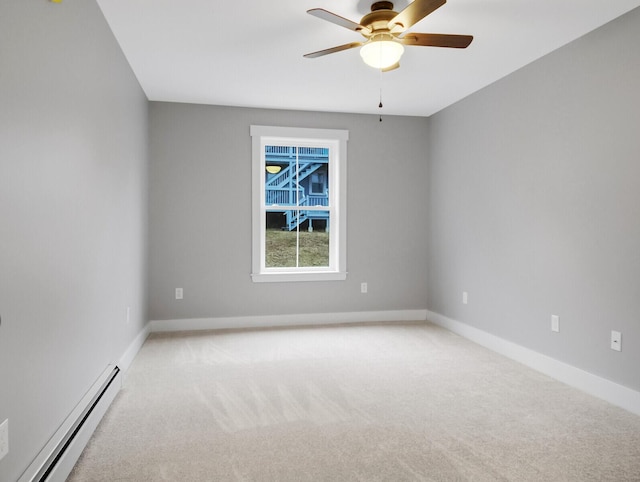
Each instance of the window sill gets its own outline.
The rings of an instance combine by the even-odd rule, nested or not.
[[[294,282],[317,281],[342,281],[346,280],[347,274],[346,272],[302,272],[290,273],[275,272],[273,273],[255,273],[251,274],[252,280],[254,282]]]

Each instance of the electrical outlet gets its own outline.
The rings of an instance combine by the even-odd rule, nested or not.
[[[183,299],[183,288],[176,288],[175,291],[175,299],[179,300]]]
[[[465,290],[462,294],[462,300],[463,304],[468,304],[468,294]]]
[[[126,312],[126,323],[129,323],[130,321],[130,311],[131,311],[130,307],[127,307]]]
[[[559,332],[559,316],[557,315],[551,315],[551,330],[554,332]]]
[[[622,338],[621,332],[615,331],[611,331],[611,349],[617,351],[621,351],[621,336]]]
[[[368,291],[368,286],[367,282],[362,282],[361,285],[361,293],[366,294]]]
[[[8,418],[0,425],[0,460],[8,454],[9,450],[8,426]]]

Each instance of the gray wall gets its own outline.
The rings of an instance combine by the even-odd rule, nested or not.
[[[143,327],[146,320],[146,249],[147,101],[95,1],[66,1],[59,5],[45,1],[4,1],[0,2],[0,316],[0,422],[8,417],[10,453],[0,463],[0,481],[16,480],[110,362],[116,362]],[[131,306],[131,321],[126,324],[126,307]]]
[[[428,303],[429,309],[640,391],[640,192],[640,8],[629,13],[430,118]],[[621,354],[608,348],[611,329],[623,332]],[[560,333],[550,332],[550,314],[560,315]],[[462,305],[462,291],[469,291],[469,305]]]
[[[155,320],[188,318],[415,309],[425,309],[426,273],[426,179],[426,118],[384,117],[381,123],[376,116],[265,110],[164,103],[150,103],[150,318]],[[347,281],[292,283],[252,283],[251,278],[251,143],[249,131],[251,124],[349,129],[347,198],[348,276]],[[175,287],[184,287],[184,300],[174,300]],[[360,294],[360,284],[363,280],[369,283],[369,294]]]

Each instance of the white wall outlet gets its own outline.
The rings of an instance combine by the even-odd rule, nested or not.
[[[559,332],[559,316],[557,315],[551,315],[551,330],[554,332]]]
[[[361,293],[366,294],[368,291],[368,283],[366,282],[362,282],[361,285]]]
[[[463,304],[468,304],[468,294],[465,290],[462,294],[462,300]]]
[[[621,339],[622,337],[621,332],[615,331],[611,331],[611,349],[617,351],[621,351]]]
[[[8,424],[8,418],[0,424],[0,460],[8,454],[9,450]]]
[[[183,299],[183,288],[176,288],[175,291],[175,298],[176,300],[180,300]]]
[[[128,307],[126,309],[126,323],[129,323],[130,321],[130,315],[131,309],[132,308]]]

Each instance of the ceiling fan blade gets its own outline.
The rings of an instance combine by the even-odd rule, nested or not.
[[[405,31],[431,13],[446,3],[446,0],[416,0],[411,3],[397,15],[389,21],[388,26],[392,33],[396,33]]]
[[[399,68],[401,63],[397,62],[396,63],[386,68],[380,70],[383,72],[388,72]]]
[[[353,42],[346,44],[342,45],[331,48],[318,51],[310,53],[304,55],[305,58],[315,58],[329,54],[358,47],[364,44],[360,42]]]
[[[424,46],[456,48],[466,48],[473,41],[473,36],[469,35],[436,34],[422,33],[409,33],[405,37],[397,39],[405,45]]]
[[[319,8],[315,8],[307,11],[307,13],[316,17],[330,22],[353,31],[360,32],[371,33],[370,29],[348,19],[323,9]]]

